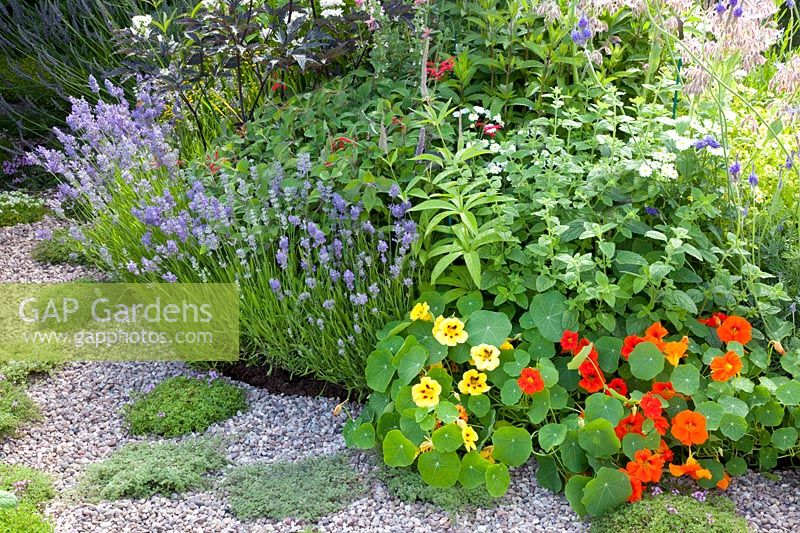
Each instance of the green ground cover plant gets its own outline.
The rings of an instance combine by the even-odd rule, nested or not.
[[[37,242],[31,252],[31,256],[37,261],[49,264],[88,264],[88,262],[83,256],[78,253],[80,246],[69,234],[68,230],[64,228],[58,228],[48,237],[44,238]]]
[[[17,465],[0,464],[0,520],[0,532],[7,533],[45,533],[53,531],[53,526],[41,515],[40,511],[44,504],[55,496],[52,482],[48,476],[34,469]]]
[[[16,385],[23,385],[27,383],[31,376],[36,376],[49,375],[52,371],[58,367],[57,363],[46,361],[5,361],[0,363],[0,381],[4,380]]]
[[[685,533],[745,533],[752,531],[744,518],[739,516],[732,502],[724,496],[715,495],[694,497],[694,496],[665,492],[658,495],[649,495],[636,503],[592,521],[590,530],[594,533],[634,533],[645,531],[656,533],[666,533],[678,531]]]
[[[342,509],[367,491],[367,485],[360,474],[353,470],[345,453],[331,456],[312,457],[295,462],[281,462],[263,465],[248,465],[235,467],[227,472],[223,486],[233,513],[241,519],[269,518],[279,520],[289,517],[312,521]]]
[[[173,493],[181,493],[206,486],[204,475],[221,468],[228,462],[211,441],[191,439],[178,443],[165,442],[159,443],[141,443],[129,444],[115,452],[104,461],[88,466],[77,490],[78,496],[91,500],[109,500],[146,498],[158,494],[168,496]]]
[[[214,373],[200,377],[178,376],[165,380],[124,408],[124,416],[131,432],[136,435],[153,434],[168,437],[175,437],[194,432],[201,433],[213,424],[227,419],[247,409],[246,395],[244,390],[218,377]]]
[[[412,470],[385,468],[379,471],[378,478],[384,482],[390,494],[406,503],[423,502],[438,506],[452,515],[478,507],[486,508],[494,505],[494,499],[481,489],[470,489],[460,486],[455,486],[444,489],[431,487],[419,478]]]
[[[5,226],[12,226],[18,224],[27,224],[41,220],[47,211],[43,199],[29,195],[19,191],[6,191],[0,193],[0,227]]]
[[[7,381],[0,381],[0,437],[4,437],[13,436],[18,428],[25,423],[40,419],[40,413],[38,408],[25,391],[24,387]]]

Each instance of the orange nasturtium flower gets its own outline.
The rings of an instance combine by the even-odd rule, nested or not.
[[[684,465],[669,464],[669,469],[671,474],[676,477],[680,477],[684,475],[688,475],[697,481],[699,478],[712,479],[713,476],[711,472],[707,469],[702,468],[698,462],[694,458],[690,456]]]
[[[684,336],[679,342],[669,342],[665,343],[662,350],[667,361],[674,366],[677,366],[681,358],[685,357],[688,346],[688,337]]]
[[[635,478],[644,483],[658,483],[661,477],[664,464],[663,458],[658,453],[654,454],[648,449],[637,450],[634,456],[634,461],[630,461],[626,467],[627,472],[630,478]]]
[[[702,414],[689,410],[684,410],[674,416],[672,420],[672,426],[671,431],[673,436],[686,446],[699,445],[704,443],[708,438],[708,433],[706,429],[706,419]]]
[[[716,487],[721,490],[726,490],[729,486],[731,477],[730,476],[727,472],[725,472],[722,479],[717,483]]]
[[[662,406],[660,399],[652,393],[646,393],[641,399],[639,403],[640,407],[646,418],[654,419],[661,416]]]
[[[718,336],[723,343],[736,342],[745,345],[751,341],[752,337],[752,327],[746,319],[736,316],[728,316],[717,329]]]
[[[660,322],[657,322],[648,327],[643,338],[644,342],[649,342],[657,346],[659,350],[663,352],[665,344],[663,339],[669,332],[662,326]]]
[[[631,433],[642,435],[644,435],[643,430],[643,424],[645,419],[639,411],[635,414],[631,414],[621,420],[615,428],[615,432],[619,440],[622,440],[626,434]]]
[[[528,394],[532,394],[543,391],[545,387],[540,370],[528,367],[529,368],[523,368],[517,382],[523,393]]]
[[[645,339],[641,337],[633,335],[625,337],[621,351],[621,356],[627,361],[635,346],[645,341]]]
[[[697,321],[707,326],[716,328],[720,326],[724,320],[728,319],[728,315],[721,312],[714,312],[711,316],[705,319],[701,318],[698,318]]]
[[[676,393],[673,386],[670,382],[654,382],[652,388],[652,393],[660,396],[668,401],[674,397],[675,397]]]
[[[729,351],[723,356],[715,357],[710,364],[712,381],[725,382],[729,380],[740,373],[742,368],[742,363],[740,357],[733,351]]]
[[[627,501],[630,503],[633,503],[640,500],[642,496],[643,490],[643,484],[639,479],[632,477],[626,469],[620,468],[619,470],[626,475],[631,485],[632,491],[630,496]]]

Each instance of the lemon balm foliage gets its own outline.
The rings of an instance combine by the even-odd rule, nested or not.
[[[168,379],[160,383],[125,408],[124,415],[131,432],[135,434],[152,434],[173,437],[193,432],[201,433],[211,425],[229,418],[247,409],[246,396],[244,390],[218,377],[212,370],[208,375],[193,377],[180,376]]]
[[[509,470],[536,458],[538,484],[554,491],[563,491],[577,514],[599,516],[620,505],[640,500],[647,487],[673,478],[689,478],[703,489],[727,489],[732,476],[743,475],[749,464],[770,471],[781,457],[793,457],[799,451],[797,426],[800,421],[800,353],[753,340],[761,334],[746,319],[718,312],[693,322],[688,335],[670,331],[658,321],[641,332],[619,339],[609,336],[584,337],[577,331],[564,329],[557,345],[544,336],[555,323],[564,325],[566,309],[557,304],[545,305],[546,312],[525,323],[513,324],[505,314],[481,309],[483,302],[476,292],[454,300],[428,292],[410,311],[408,320],[391,322],[379,333],[380,340],[367,360],[366,379],[373,391],[363,412],[344,426],[344,436],[350,447],[382,449],[384,462],[391,467],[415,467],[423,481],[434,488],[483,488],[490,496],[502,496],[510,484]]]
[[[30,398],[25,391],[23,387],[4,380],[0,380],[0,437],[13,436],[20,425],[39,419],[40,415],[38,407]]]

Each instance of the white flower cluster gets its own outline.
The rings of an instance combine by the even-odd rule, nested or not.
[[[504,123],[500,115],[492,115],[490,111],[481,106],[474,106],[471,110],[468,108],[463,108],[453,112],[453,116],[457,118],[466,115],[471,122],[475,123],[482,119],[485,121],[490,122],[504,127]]]
[[[150,32],[150,27],[153,21],[152,16],[148,15],[141,15],[132,17],[131,21],[131,25],[130,29],[135,35],[143,37],[147,37]]]
[[[675,181],[678,177],[678,173],[674,163],[677,157],[674,153],[666,151],[657,151],[652,154],[652,160],[648,161],[642,162],[638,168],[639,175],[643,177],[650,177],[656,169],[662,177]]]
[[[322,9],[321,16],[325,18],[336,17],[341,17],[343,14],[344,0],[320,0],[320,6]]]

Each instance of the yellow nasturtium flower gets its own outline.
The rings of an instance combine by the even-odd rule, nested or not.
[[[515,349],[511,343],[511,339],[507,338],[504,343],[500,345],[499,349],[502,351],[507,351]]]
[[[492,463],[496,462],[495,461],[493,455],[494,447],[493,445],[489,445],[487,446],[486,446],[479,452],[481,456],[482,457]]]
[[[497,368],[500,363],[500,351],[497,347],[487,344],[481,344],[471,348],[470,353],[472,357],[472,363],[478,370],[487,371],[491,371]]]
[[[410,317],[412,321],[433,321],[433,317],[430,311],[430,305],[426,302],[421,302],[416,304],[413,308],[410,313]]]
[[[478,435],[476,431],[470,426],[465,423],[462,427],[462,437],[466,451],[468,452],[476,449],[476,443],[478,439]]]
[[[463,374],[463,378],[458,384],[458,389],[462,394],[479,395],[488,391],[491,387],[486,383],[487,375],[474,369],[470,369]]]
[[[439,404],[439,399],[442,389],[441,385],[435,380],[427,376],[423,376],[418,384],[412,387],[412,398],[415,404],[419,407],[434,407]]]
[[[426,453],[433,450],[434,446],[432,441],[430,437],[428,437],[420,444],[419,449],[419,453]]]
[[[454,317],[444,318],[441,316],[436,319],[432,332],[433,336],[440,344],[452,347],[465,342],[468,338],[468,334],[464,329],[464,323],[459,319]]]

